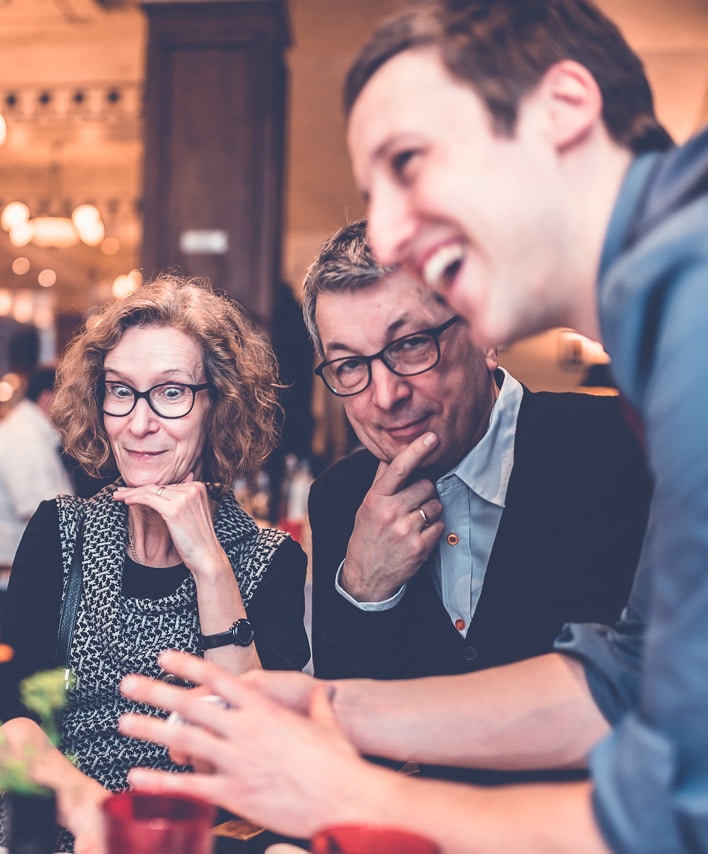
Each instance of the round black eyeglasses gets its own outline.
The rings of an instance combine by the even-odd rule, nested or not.
[[[185,417],[192,411],[197,393],[210,387],[211,383],[191,384],[171,382],[161,383],[141,392],[126,383],[113,381],[104,381],[101,408],[103,413],[115,417],[125,417],[133,411],[139,399],[144,398],[153,412],[161,418],[174,419]]]
[[[361,393],[368,388],[372,380],[372,361],[380,359],[391,372],[399,376],[414,376],[431,370],[438,364],[441,354],[439,340],[441,334],[461,319],[459,315],[454,315],[438,327],[426,329],[395,339],[377,353],[369,356],[348,356],[320,363],[315,369],[315,373],[320,377],[331,392],[340,397],[351,396]]]

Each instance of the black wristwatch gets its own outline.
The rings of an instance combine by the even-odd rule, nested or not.
[[[214,634],[201,636],[202,643],[204,650],[217,648],[229,645],[234,645],[244,647],[249,646],[254,640],[254,630],[252,625],[248,619],[242,618],[235,621],[227,631]]]

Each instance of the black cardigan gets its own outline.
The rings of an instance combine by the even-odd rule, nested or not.
[[[466,672],[504,664],[550,651],[564,621],[613,623],[626,603],[646,525],[651,486],[642,451],[626,423],[619,399],[578,394],[531,393],[524,390],[517,426],[513,467],[504,509],[475,614],[465,638],[456,631],[435,590],[429,572],[421,570],[409,582],[401,602],[387,612],[365,612],[348,603],[334,588],[335,571],[344,557],[358,508],[373,479],[378,461],[367,451],[358,451],[327,469],[312,485],[309,506],[313,548],[313,661],[316,675],[325,678],[367,677],[391,679]]]

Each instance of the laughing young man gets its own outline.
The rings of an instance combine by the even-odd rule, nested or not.
[[[354,172],[369,205],[370,238],[380,263],[399,265],[440,291],[465,316],[477,341],[488,347],[561,323],[603,340],[620,387],[643,421],[646,449],[656,482],[648,530],[630,603],[615,627],[568,624],[551,655],[471,675],[394,683],[340,682],[328,687],[298,676],[234,680],[198,661],[167,657],[165,663],[228,698],[233,710],[213,710],[168,686],[129,681],[131,695],[173,707],[210,729],[184,727],[178,734],[151,720],[130,720],[126,732],[184,746],[212,760],[215,774],[181,782],[136,775],[136,781],[204,793],[284,830],[305,835],[326,822],[381,821],[429,833],[446,852],[490,851],[691,852],[708,850],[708,524],[708,390],[704,376],[708,319],[708,135],[705,131],[675,150],[653,117],[651,95],[642,68],[614,26],[585,0],[440,0],[419,5],[378,30],[358,57],[347,86],[348,132]],[[591,781],[487,790],[405,779],[363,763],[353,748],[366,752],[483,767],[590,767]]]

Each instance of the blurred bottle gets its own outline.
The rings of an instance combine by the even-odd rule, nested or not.
[[[285,459],[285,472],[281,491],[278,524],[279,528],[291,534],[295,540],[302,543],[303,529],[307,520],[307,505],[310,486],[313,480],[309,460],[305,459],[298,461],[294,454],[288,454]]]
[[[265,522],[269,519],[271,496],[269,475],[263,470],[259,470],[256,476],[255,483],[251,500],[251,514],[256,520]]]
[[[243,509],[248,513],[251,513],[251,495],[246,478],[238,478],[233,485],[233,490],[234,496]]]
[[[298,461],[297,456],[293,453],[289,453],[285,455],[283,462],[283,473],[280,485],[276,521],[277,527],[284,529],[283,527],[287,522],[289,511],[289,505],[291,486],[298,467]]]

